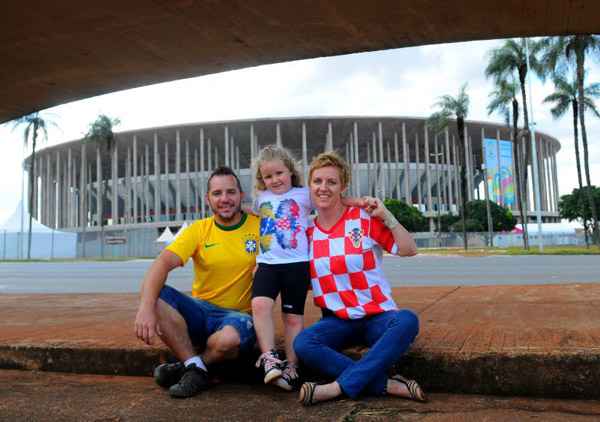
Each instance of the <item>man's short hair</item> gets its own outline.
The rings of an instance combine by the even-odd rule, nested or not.
[[[220,166],[213,170],[213,171],[209,177],[207,183],[207,193],[211,192],[210,191],[210,183],[213,177],[218,176],[232,176],[235,178],[237,186],[240,192],[243,192],[240,181],[237,175],[230,167],[226,166]]]

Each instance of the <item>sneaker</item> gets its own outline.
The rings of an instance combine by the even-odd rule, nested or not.
[[[275,385],[287,391],[298,390],[301,384],[297,365],[289,362],[285,361],[285,366],[281,377],[275,380],[274,385]]]
[[[165,363],[157,366],[154,370],[153,375],[156,383],[160,386],[164,388],[168,388],[175,384],[179,382],[185,371],[185,365],[181,362],[174,363]]]
[[[262,367],[264,374],[264,383],[267,384],[282,376],[282,369],[284,364],[278,357],[277,353],[273,350],[271,350],[260,355],[260,356],[256,363],[256,368]]]
[[[179,381],[179,382],[173,385],[169,388],[169,392],[172,397],[179,398],[188,398],[196,395],[202,391],[207,389],[209,385],[208,373],[202,369],[199,368],[193,363],[185,368],[183,375]]]

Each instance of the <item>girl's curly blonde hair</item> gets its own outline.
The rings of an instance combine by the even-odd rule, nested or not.
[[[259,191],[263,191],[267,190],[260,171],[260,166],[265,162],[276,160],[281,160],[291,174],[291,183],[292,187],[302,187],[302,182],[300,172],[297,164],[290,151],[285,148],[275,145],[267,145],[261,149],[253,162],[253,170],[255,178],[255,190]]]

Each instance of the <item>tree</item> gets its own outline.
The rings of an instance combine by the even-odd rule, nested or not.
[[[554,119],[558,119],[564,116],[569,109],[572,109],[575,153],[579,189],[583,191],[583,185],[580,160],[578,134],[578,115],[579,111],[578,100],[578,86],[576,77],[570,83],[563,75],[557,74],[553,79],[555,91],[544,99],[544,103],[552,104],[551,113]],[[600,118],[600,115],[594,103],[594,99],[600,97],[600,83],[595,83],[584,88],[584,109],[591,112]],[[586,245],[589,245],[587,229],[587,219],[583,218],[583,222]],[[584,197],[580,195],[580,200],[586,201]]]
[[[509,126],[512,118],[512,142],[513,156],[515,167],[515,171],[517,194],[517,201],[520,212],[523,234],[523,243],[524,249],[529,249],[529,243],[525,212],[527,199],[523,194],[522,186],[521,167],[521,153],[522,149],[519,145],[518,125],[519,111],[519,104],[517,98],[518,85],[512,76],[504,79],[495,79],[495,88],[490,95],[490,102],[487,108],[488,114],[498,113],[504,116]]]
[[[32,217],[33,219],[34,185],[36,177],[35,159],[39,133],[38,131],[43,132],[40,141],[47,140],[47,129],[49,125],[56,126],[56,124],[43,116],[38,112],[34,112],[16,119],[13,123],[13,130],[19,127],[23,127],[23,140],[26,148],[31,134],[32,152],[30,160],[29,177],[30,175],[28,210],[29,214],[28,231],[28,236],[27,259],[31,259]]]
[[[586,176],[587,190],[587,197],[591,210],[591,214],[593,225],[593,238],[595,243],[600,245],[600,230],[598,220],[598,213],[596,205],[593,199],[589,169],[589,158],[587,137],[587,133],[585,123],[585,92],[584,88],[585,68],[585,59],[587,54],[600,54],[600,35],[580,34],[576,35],[546,38],[542,41],[544,49],[544,64],[547,69],[559,74],[564,74],[568,68],[575,67],[577,83],[578,114],[581,131],[582,144],[584,153],[584,167]]]
[[[569,221],[582,221],[591,218],[591,208],[588,202],[581,199],[587,198],[588,187],[584,189],[574,189],[571,194],[563,195],[560,198],[558,206],[561,218],[567,219]],[[591,189],[594,202],[597,208],[600,207],[600,188],[592,186]]]
[[[515,139],[525,135],[525,154],[515,155],[515,160],[521,156],[521,161],[518,165],[522,170],[520,184],[517,189],[522,193],[517,195],[522,198],[521,209],[528,209],[528,194],[527,190],[528,182],[528,167],[531,144],[529,129],[529,114],[527,105],[526,84],[528,69],[528,62],[530,67],[539,77],[544,78],[546,74],[545,68],[538,57],[542,48],[542,43],[529,39],[522,38],[518,40],[512,39],[506,40],[502,46],[490,51],[488,64],[485,70],[486,77],[493,78],[497,81],[510,79],[516,76],[518,80],[521,93],[524,124],[524,129],[523,133],[517,133],[514,124],[513,128]],[[524,230],[524,237],[525,247],[529,248],[528,235]],[[513,149],[517,147],[517,143],[513,142]],[[522,223],[527,224],[527,216]],[[522,218],[526,215],[522,213]]]
[[[384,203],[386,207],[407,230],[413,232],[426,231],[428,227],[427,220],[421,212],[420,210],[402,201],[394,199],[386,199]]]
[[[493,223],[492,231],[510,231],[516,226],[516,218],[514,217],[509,209],[501,206],[492,201],[488,201]],[[467,206],[468,212],[470,219],[478,221],[482,226],[484,231],[488,231],[487,213],[486,209],[487,205],[485,200],[475,200],[467,202]]]
[[[98,193],[97,191],[98,204],[97,211],[101,228],[101,241],[100,239],[101,256],[104,257],[104,204],[107,200],[106,195],[106,182],[110,175],[104,176],[104,170],[110,171],[110,157],[113,151],[115,144],[115,139],[113,127],[120,124],[120,120],[116,118],[111,118],[103,114],[97,117],[95,121],[90,124],[88,131],[84,138],[86,142],[94,143],[103,156],[105,155],[107,159],[102,160],[103,164],[100,173],[104,183],[99,180],[97,181]]]
[[[458,146],[458,162],[454,164],[460,166],[461,200],[460,214],[462,218],[464,249],[468,250],[468,243],[465,220],[467,219],[466,210],[466,202],[467,198],[466,185],[466,163],[461,163],[464,159],[465,125],[465,120],[468,114],[469,108],[469,97],[466,91],[467,85],[466,82],[460,89],[458,95],[455,97],[448,95],[441,96],[435,105],[440,109],[429,117],[428,122],[436,132],[440,132],[449,126],[451,118],[455,118],[457,134],[459,139]]]

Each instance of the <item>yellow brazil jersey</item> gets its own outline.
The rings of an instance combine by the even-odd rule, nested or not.
[[[166,249],[179,256],[184,264],[191,257],[194,263],[194,279],[192,287],[192,296],[209,302],[220,307],[237,310],[244,312],[250,312],[251,306],[252,272],[254,268],[258,245],[259,225],[259,218],[253,215],[243,214],[239,224],[228,227],[217,224],[212,216],[195,222],[181,233]]]

